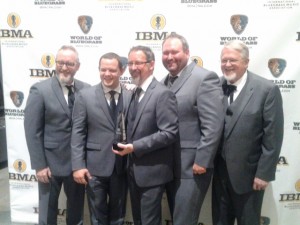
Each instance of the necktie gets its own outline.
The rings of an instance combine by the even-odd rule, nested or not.
[[[73,107],[75,98],[75,97],[74,93],[72,87],[73,89],[73,85],[66,85],[66,87],[68,90],[68,103],[69,109],[71,113],[72,116]]]
[[[169,75],[169,87],[171,87],[175,81],[178,77],[179,76],[175,76]]]
[[[224,94],[225,95],[229,97],[230,97],[230,105],[233,101],[233,97],[234,93],[236,90],[236,86],[234,85],[228,84],[226,83],[222,85],[223,90]]]
[[[115,95],[116,91],[111,90],[110,92],[109,90],[110,98],[110,103],[111,115],[114,122],[116,125],[117,113],[117,107],[115,99]]]
[[[132,103],[131,110],[131,117],[134,122],[136,114],[138,108],[139,98],[140,94],[142,90],[142,88],[141,87],[137,87],[133,96],[133,99],[131,105]]]

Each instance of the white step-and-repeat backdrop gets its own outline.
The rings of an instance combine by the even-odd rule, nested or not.
[[[152,48],[156,56],[155,76],[160,79],[167,73],[161,62],[161,42],[171,32],[176,32],[186,37],[189,42],[192,58],[198,59],[198,65],[217,72],[221,77],[220,62],[220,52],[224,43],[233,39],[243,40],[250,49],[250,70],[274,82],[279,86],[283,96],[285,120],[285,133],[283,145],[277,168],[276,181],[272,182],[266,191],[262,213],[262,225],[298,225],[300,220],[300,108],[299,102],[300,90],[300,0],[102,0],[0,0],[0,40],[5,108],[10,193],[0,194],[10,194],[11,216],[12,221],[19,222],[36,223],[38,215],[38,203],[37,182],[34,171],[30,167],[30,160],[24,136],[23,122],[25,105],[31,85],[55,75],[54,58],[57,50],[66,43],[77,47],[80,55],[81,67],[76,77],[91,84],[99,83],[98,63],[99,57],[106,52],[112,51],[126,57],[131,46],[138,45],[146,45]],[[198,224],[211,225],[210,195],[209,191]],[[166,202],[164,200],[164,225],[171,224]],[[60,224],[64,224],[65,206],[61,200],[59,215]],[[130,83],[130,77],[127,70],[121,81]],[[126,224],[132,224],[129,205]]]

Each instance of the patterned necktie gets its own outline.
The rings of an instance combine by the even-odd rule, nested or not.
[[[115,99],[115,95],[116,91],[111,90],[110,92],[109,90],[110,98],[110,103],[111,115],[114,122],[116,125],[117,113],[117,107]]]
[[[68,90],[68,104],[71,115],[72,115],[73,108],[75,97],[73,90],[73,85],[66,85],[66,87]]]

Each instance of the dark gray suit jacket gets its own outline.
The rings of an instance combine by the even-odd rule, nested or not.
[[[222,133],[224,120],[223,105],[222,101],[223,97],[219,78],[216,73],[207,70],[201,67],[196,66],[196,63],[193,62],[184,69],[179,77],[172,86],[170,90],[176,94],[178,104],[179,118],[179,128],[181,152],[181,162],[178,161],[177,166],[182,168],[176,169],[182,173],[177,175],[182,178],[193,178],[193,164],[195,163],[202,167],[213,168],[213,161],[218,148]],[[162,81],[167,85],[168,80],[166,76]]]
[[[224,137],[222,148],[222,153],[225,158],[228,172],[233,188],[239,195],[253,190],[253,186],[254,176],[266,181],[271,181],[275,179],[275,173],[283,138],[283,111],[281,94],[279,88],[273,83],[250,72],[249,71],[246,83],[238,97],[228,108],[226,112],[225,123]]]
[[[148,187],[166,183],[173,179],[173,175],[174,157],[176,149],[173,148],[173,143],[175,143],[178,132],[178,115],[176,98],[174,94],[154,78],[148,88],[139,104],[138,109],[134,123],[132,133],[127,133],[129,143],[133,143],[134,149],[132,155],[134,175],[138,186],[143,187]]]
[[[71,137],[71,130],[72,120],[68,105],[64,97],[62,89],[56,76],[36,84],[31,87],[25,110],[25,116],[24,120],[25,134],[31,162],[32,169],[39,170],[48,167],[50,168],[52,174],[58,176],[66,176],[72,174],[71,163],[71,147],[70,143]],[[75,79],[74,87],[75,89],[75,97],[80,89],[91,86],[83,82]]]
[[[112,151],[112,146],[115,136],[116,128],[109,111],[109,107],[101,84],[99,84],[83,90],[82,90],[76,98],[73,113],[73,125],[71,147],[72,145],[72,169],[75,170],[87,168],[92,175],[106,177],[111,176],[114,168],[116,157],[120,157],[122,160],[121,156],[116,156]],[[129,102],[130,96],[130,92],[122,88],[123,107],[124,111]]]

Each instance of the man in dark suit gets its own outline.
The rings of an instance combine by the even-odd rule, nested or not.
[[[79,185],[73,180],[71,164],[71,147],[70,143],[71,139],[72,109],[74,98],[79,90],[89,86],[89,85],[73,78],[80,66],[77,50],[71,46],[62,46],[59,50],[56,56],[56,76],[36,84],[31,87],[25,110],[25,117],[24,122],[26,139],[30,157],[32,169],[36,169],[36,175],[38,180],[39,194],[39,225],[52,225],[57,224],[58,201],[61,188],[63,183],[67,201],[67,225],[82,224],[83,218],[84,192],[84,185]]]
[[[99,59],[99,67],[101,83],[83,90],[76,99],[73,114],[73,124],[71,145],[72,147],[72,164],[73,174],[75,181],[81,184],[87,184],[87,196],[89,205],[91,221],[91,225],[123,225],[124,221],[125,213],[127,189],[127,182],[125,170],[126,162],[126,157],[115,155],[112,151],[112,146],[115,141],[120,142],[125,134],[120,132],[125,131],[125,123],[123,110],[129,100],[130,92],[121,88],[119,80],[124,71],[120,56],[114,53],[106,53]]]
[[[223,139],[216,160],[214,177],[213,182],[213,225],[233,225],[236,219],[238,225],[260,225],[260,216],[264,192],[269,182],[275,179],[275,173],[283,138],[283,111],[281,94],[279,88],[271,82],[254,74],[247,70],[249,61],[249,51],[247,46],[243,43],[239,41],[233,41],[225,44],[221,54],[221,68],[224,76],[223,78],[225,121]]]
[[[137,46],[130,49],[128,57],[128,66],[133,82],[137,86],[128,110],[127,119],[127,128],[128,144],[117,144],[124,150],[120,151],[112,150],[121,156],[129,154],[128,158],[129,164],[128,173],[131,202],[134,224],[137,225],[161,225],[162,220],[161,215],[161,201],[165,188],[165,184],[173,179],[173,170],[175,153],[176,149],[172,147],[176,140],[178,133],[178,123],[177,104],[175,95],[155,79],[153,75],[155,60],[154,54],[150,48],[143,46]]]
[[[220,141],[224,119],[223,112],[222,96],[219,77],[214,73],[196,65],[194,61],[188,65],[190,55],[188,43],[184,37],[176,33],[172,33],[163,41],[162,48],[162,61],[169,74],[161,81],[175,93],[178,102],[179,120],[180,148],[180,154],[177,158],[176,169],[176,179],[172,182],[168,184],[167,192],[169,203],[174,225],[197,225],[202,204],[210,183],[213,171],[213,161]]]

